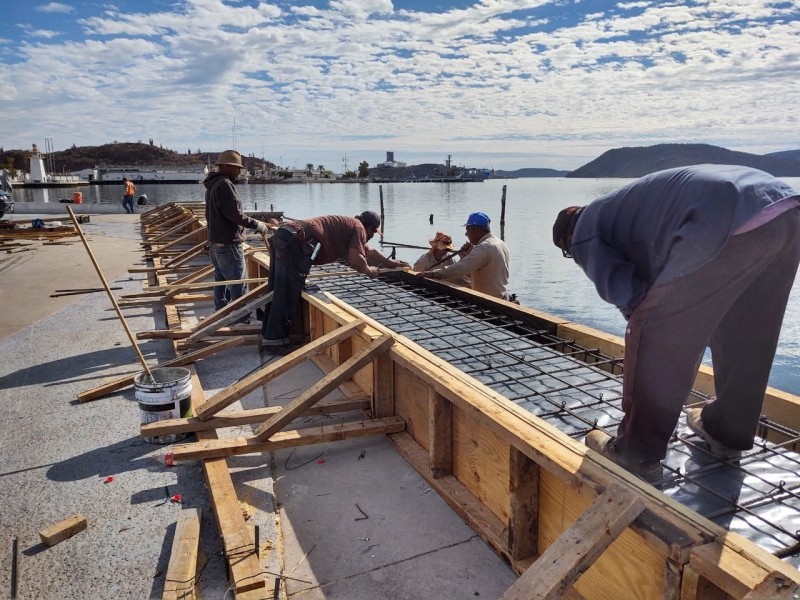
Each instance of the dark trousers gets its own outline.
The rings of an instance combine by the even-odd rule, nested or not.
[[[731,448],[745,450],[752,447],[786,306],[800,260],[800,209],[792,209],[757,229],[730,238],[717,257],[692,273],[652,287],[644,300],[631,315],[626,332],[623,387],[623,408],[625,415],[617,433],[617,447],[632,459],[646,462],[664,459],[668,443],[693,384],[706,347],[710,346],[714,371],[716,399],[704,407],[702,415],[704,427],[712,437]]]
[[[270,262],[267,290],[273,292],[272,302],[265,308],[265,317],[262,328],[262,335],[264,342],[276,345],[288,343],[291,326],[291,320],[297,308],[301,293],[312,264],[309,245],[300,243],[296,233],[281,226],[269,240]]]
[[[134,211],[133,196],[131,195],[124,195],[122,203],[124,210],[129,214],[134,214],[135,210]]]

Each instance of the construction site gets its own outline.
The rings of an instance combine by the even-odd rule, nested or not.
[[[459,599],[463,598],[546,599],[763,600],[800,598],[800,459],[797,453],[800,407],[796,396],[768,388],[755,447],[738,460],[718,460],[681,421],[671,443],[662,481],[652,486],[582,445],[584,436],[597,427],[613,434],[620,422],[624,347],[620,338],[539,311],[394,268],[371,280],[340,263],[312,269],[292,326],[293,349],[280,355],[259,352],[261,323],[251,316],[268,301],[267,237],[253,236],[246,247],[248,293],[215,312],[203,203],[169,203],[139,215],[62,216],[57,248],[50,239],[6,240],[8,256],[1,266],[4,305],[15,305],[0,321],[4,364],[0,379],[4,405],[0,527],[10,546],[1,562],[0,579],[12,598]],[[686,409],[714,397],[713,371],[701,366]],[[258,219],[280,221],[280,214],[259,214]]]

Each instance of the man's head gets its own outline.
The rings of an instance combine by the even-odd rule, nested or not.
[[[356,217],[362,224],[366,230],[368,239],[371,239],[375,233],[382,235],[380,228],[381,223],[381,219],[379,215],[373,211],[365,211]]]
[[[573,232],[579,216],[584,207],[574,206],[570,206],[560,211],[553,226],[553,241],[556,246],[561,249],[564,257],[571,258],[570,250]]]
[[[448,235],[443,232],[437,232],[434,237],[428,241],[431,246],[431,251],[436,258],[439,259],[443,257],[447,252],[455,249],[453,245],[451,236]]]
[[[127,182],[129,180],[125,177],[123,177],[122,180],[123,182]]]
[[[237,179],[242,168],[244,167],[240,153],[234,150],[226,150],[219,155],[216,165],[218,166],[219,172],[233,180]]]
[[[478,243],[486,234],[490,232],[490,226],[491,220],[484,212],[475,212],[470,214],[464,226],[466,227],[466,235],[470,243],[474,245]]]

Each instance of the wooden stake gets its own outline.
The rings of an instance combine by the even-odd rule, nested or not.
[[[108,295],[132,345],[136,352],[150,381],[154,381],[153,377],[143,356],[114,296],[98,264],[86,238],[71,207],[67,206],[67,210],[90,258],[101,281]]]

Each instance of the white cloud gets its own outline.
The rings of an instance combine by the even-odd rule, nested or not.
[[[489,0],[441,13],[398,10],[387,0],[337,0],[322,8],[294,5],[285,12],[275,4],[233,5],[217,0],[191,0],[157,13],[123,12],[115,8],[81,21],[86,40],[22,43],[18,61],[0,60],[0,79],[15,82],[14,90],[3,90],[9,142],[23,144],[60,130],[71,143],[105,143],[114,139],[152,139],[172,148],[228,146],[234,114],[242,151],[259,153],[263,136],[276,154],[307,153],[307,161],[333,164],[345,153],[379,161],[390,144],[399,159],[414,163],[414,155],[482,153],[494,167],[535,166],[574,168],[612,147],[695,140],[743,150],[761,148],[765,151],[793,148],[798,109],[792,93],[800,66],[798,12],[765,0],[715,2],[686,6],[681,3],[627,2],[568,26],[555,15],[530,11],[554,7],[544,0]],[[527,156],[553,155],[548,164],[530,165]],[[500,164],[492,157],[516,156],[517,164]]]
[[[74,9],[72,6],[56,2],[50,2],[50,3],[43,5],[36,6],[35,9],[37,12],[48,13],[71,13]]]

